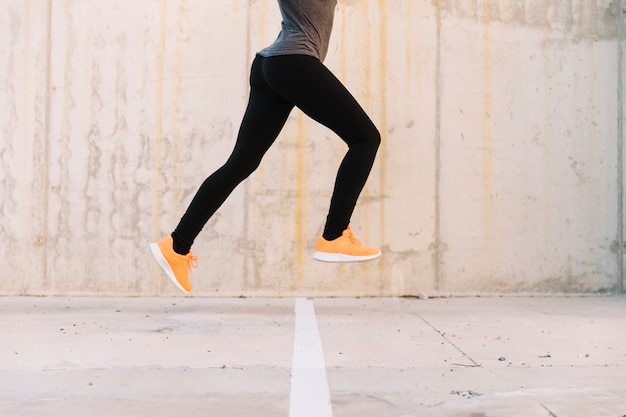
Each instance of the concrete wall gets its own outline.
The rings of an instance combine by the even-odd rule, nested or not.
[[[335,173],[346,147],[333,134],[295,111],[257,173],[238,188],[201,234],[194,247],[201,264],[194,274],[195,294],[205,296],[380,295],[587,292],[616,292],[619,287],[619,172],[618,21],[616,0],[340,0],[327,65],[340,77],[368,111],[384,136],[376,165],[352,220],[359,239],[384,249],[382,260],[358,265],[326,265],[311,260],[315,237],[321,233]],[[202,180],[228,157],[247,101],[247,75],[254,52],[275,39],[280,20],[274,0],[85,0],[0,0],[0,260],[0,294],[52,294],[171,295],[177,291],[165,280],[147,252],[147,243],[171,231]]]

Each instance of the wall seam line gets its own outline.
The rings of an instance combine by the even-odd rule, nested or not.
[[[623,137],[624,133],[623,128],[624,111],[623,104],[623,42],[623,30],[625,13],[623,0],[618,0],[617,27],[618,68],[617,79],[618,86],[617,93],[617,102],[618,106],[617,113],[617,132],[618,162],[618,248],[617,252],[618,260],[618,291],[624,294],[624,228],[623,213],[624,207],[623,202],[623,175],[624,171],[623,162]]]
[[[44,251],[42,265],[42,272],[45,284],[50,290],[50,279],[48,267],[48,253],[47,248],[49,232],[49,205],[50,175],[49,164],[50,158],[51,114],[51,103],[52,85],[51,81],[52,37],[52,0],[48,0],[46,22],[46,30],[47,34],[45,63],[46,67],[45,71],[44,112],[44,130],[43,147],[45,167],[45,173],[42,179],[42,199],[43,211],[42,224],[42,244]]]
[[[434,196],[435,211],[434,218],[435,216],[433,254],[434,278],[436,291],[440,291],[441,287],[441,256],[440,252],[441,240],[441,229],[440,231],[441,217],[440,186],[441,180],[441,87],[442,83],[441,74],[441,26],[442,22],[441,15],[441,10],[439,5],[435,5],[436,21],[436,43],[435,78],[435,144],[435,173]]]

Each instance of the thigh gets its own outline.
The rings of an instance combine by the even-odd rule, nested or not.
[[[355,140],[375,136],[379,133],[371,120],[354,97],[336,77],[317,58],[302,56],[287,56],[267,59],[264,63],[263,68],[264,77],[268,85],[282,97],[294,104],[310,117],[331,129],[349,144]]]
[[[256,60],[251,69],[250,83],[251,87],[249,100],[238,134],[234,154],[239,155],[243,152],[246,156],[260,159],[273,143],[282,129],[294,105],[267,86],[260,72],[258,60]]]

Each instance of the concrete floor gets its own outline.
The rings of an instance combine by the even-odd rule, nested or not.
[[[552,298],[368,299],[317,299],[313,301],[334,417],[402,417],[407,416],[510,417],[621,417],[626,415],[626,297]],[[111,298],[1,298],[0,307],[0,416],[128,417],[195,416],[247,417],[289,416],[295,326],[294,299]]]

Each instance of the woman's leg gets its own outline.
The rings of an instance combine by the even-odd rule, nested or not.
[[[262,158],[280,132],[293,108],[293,104],[278,95],[265,83],[261,68],[261,63],[265,58],[257,57],[252,65],[250,79],[251,91],[247,108],[241,124],[234,150],[224,165],[207,178],[200,187],[172,235],[174,242],[174,251],[180,254],[187,254],[197,236],[204,226],[235,188],[257,168]]]
[[[272,89],[286,100],[294,104],[310,117],[334,131],[346,142],[349,148],[339,168],[323,235],[326,240],[332,240],[340,236],[348,226],[356,203],[370,173],[380,142],[380,134],[368,116],[355,99],[336,77],[317,58],[297,55],[266,58],[262,63],[262,69],[266,81]]]

